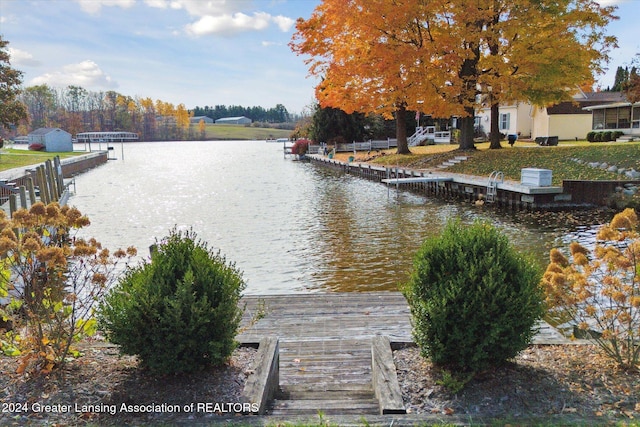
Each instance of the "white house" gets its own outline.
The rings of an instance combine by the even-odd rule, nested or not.
[[[620,92],[585,92],[579,91],[574,95],[572,100],[545,107],[538,107],[526,102],[513,103],[499,107],[499,128],[501,133],[508,134],[517,134],[522,138],[529,138],[533,139],[540,137],[557,136],[559,140],[565,140],[584,139],[588,132],[592,130],[592,121],[591,112],[584,109],[589,106],[604,105],[619,102],[623,99]],[[491,111],[488,106],[478,111],[476,118],[476,126],[481,125],[484,132],[489,132]]]
[[[505,134],[517,134],[522,138],[529,138],[532,134],[532,122],[531,117],[533,106],[525,102],[519,102],[499,106],[499,132]],[[490,106],[485,106],[477,112],[475,121],[476,127],[480,127],[482,131],[488,134],[490,131],[490,125],[491,111]]]
[[[27,135],[29,146],[42,146],[44,151],[51,152],[62,152],[73,151],[72,135],[69,133],[59,128],[40,128]]]
[[[241,117],[230,117],[217,119],[215,122],[217,124],[250,124],[252,123],[251,119],[248,118],[244,116],[239,116]]]

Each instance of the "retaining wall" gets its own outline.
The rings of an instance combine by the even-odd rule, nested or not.
[[[579,208],[587,208],[607,205],[609,197],[616,192],[616,188],[628,183],[640,183],[640,181],[563,181],[563,185],[559,187],[538,187],[530,188],[515,184],[499,184],[493,205],[497,207],[512,210],[565,210]],[[441,199],[472,202],[486,199],[488,178],[456,175],[452,181],[428,182],[418,182],[398,184],[398,188]],[[356,163],[347,163],[319,156],[307,156],[312,163],[328,168],[379,182],[385,179],[428,177],[430,173],[401,168],[389,168]],[[397,184],[387,184],[395,188]]]

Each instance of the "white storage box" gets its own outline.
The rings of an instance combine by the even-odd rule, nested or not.
[[[547,169],[531,168],[522,168],[521,171],[521,184],[528,186],[551,186],[552,180],[552,171]]]

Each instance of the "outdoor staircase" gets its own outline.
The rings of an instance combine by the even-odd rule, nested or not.
[[[437,168],[441,169],[445,169],[449,167],[464,161],[468,159],[468,157],[466,156],[456,156],[453,158],[448,160],[437,166]]]
[[[307,415],[334,414],[373,415],[378,414],[380,406],[374,392],[371,377],[371,339],[334,339],[306,342],[281,342],[280,347],[280,389],[269,413],[276,416]]]
[[[434,128],[430,127],[418,127],[415,133],[407,138],[408,146],[417,146],[429,138],[430,134],[433,138],[433,132]]]

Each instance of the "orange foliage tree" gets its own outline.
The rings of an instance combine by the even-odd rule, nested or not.
[[[425,39],[428,35],[419,16],[424,8],[414,2],[404,1],[392,2],[381,0],[325,0],[316,9],[308,20],[299,20],[290,46],[298,54],[310,55],[306,62],[310,67],[310,74],[323,77],[316,89],[316,95],[321,106],[338,108],[348,113],[355,112],[376,113],[390,119],[395,115],[399,154],[408,153],[405,119],[405,110],[423,110],[427,99],[431,100],[430,112],[439,111],[445,114],[451,113],[446,104],[440,102],[436,92],[439,86],[430,84],[429,72],[440,72],[438,68],[426,67],[420,58],[429,54],[420,52],[430,46]]]
[[[468,0],[324,0],[308,20],[298,20],[291,46],[296,53],[309,55],[310,74],[324,78],[315,90],[321,105],[351,111],[391,113],[407,108],[420,110],[437,117],[456,115],[461,117],[461,149],[473,148],[474,116],[484,96],[496,109],[501,102],[527,100],[539,105],[568,99],[576,86],[592,78],[592,74],[607,57],[607,50],[615,44],[615,39],[604,34],[603,29],[614,16],[612,7],[602,7],[592,0],[477,0],[472,2]],[[400,135],[402,125],[398,123],[398,152],[408,152]],[[497,113],[494,124],[497,129]]]
[[[609,225],[602,226],[597,235],[597,243],[594,249],[590,250],[576,242],[570,244],[571,260],[556,248],[550,252],[550,263],[543,277],[542,283],[547,295],[547,302],[550,308],[570,317],[575,324],[574,334],[595,341],[605,353],[623,367],[630,369],[637,369],[640,362],[640,224],[634,210],[630,208],[616,215]]]

